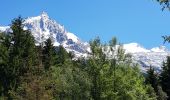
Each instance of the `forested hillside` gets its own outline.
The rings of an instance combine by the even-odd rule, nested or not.
[[[116,48],[117,41],[115,37],[105,45],[103,45],[98,37],[90,42],[91,51],[92,51],[89,58],[80,58],[76,60],[72,58],[74,58],[74,54],[68,52],[61,46],[53,46],[51,39],[47,39],[44,43],[40,43],[39,45],[35,45],[35,41],[29,30],[23,30],[23,23],[24,21],[20,16],[12,21],[11,27],[12,31],[7,33],[0,33],[0,96],[2,100],[166,100],[169,95],[170,97],[170,88],[169,84],[170,76],[169,72],[170,68],[170,61],[169,57],[163,65],[163,70],[160,75],[156,73],[152,67],[148,70],[148,74],[144,76],[140,71],[136,65],[132,64],[130,56],[124,53],[124,51],[121,46],[117,50]],[[106,52],[112,56],[110,57],[107,56]]]

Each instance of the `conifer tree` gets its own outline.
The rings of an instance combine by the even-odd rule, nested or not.
[[[158,90],[157,88],[158,84],[158,75],[156,75],[154,68],[150,66],[150,68],[147,72],[146,83],[151,84],[151,85],[154,89],[156,93]]]
[[[146,82],[147,84],[151,84],[151,85],[153,88],[157,96],[157,99],[160,100],[166,100],[167,98],[167,96],[165,92],[163,92],[162,88],[159,84],[158,78],[158,74],[156,74],[154,68],[153,69],[150,65],[150,68],[147,72]]]
[[[57,55],[56,57],[56,52],[55,48],[52,43],[51,39],[50,38],[45,41],[45,46],[43,48],[43,61],[45,69],[45,70],[49,70],[52,65],[53,67],[55,63],[56,65],[56,61],[54,61],[58,59],[56,59]]]
[[[8,90],[10,89],[9,86],[10,81],[9,79],[10,75],[9,70],[9,54],[11,42],[11,38],[9,34],[1,33],[0,34],[0,71],[1,69],[0,74],[0,95],[3,96],[7,96],[8,94]]]
[[[165,91],[167,93],[168,99],[169,100],[170,100],[170,56],[168,56],[166,62],[163,63],[162,71],[160,75],[160,81],[163,91]]]
[[[8,62],[7,63],[5,67],[3,68],[2,73],[4,73],[5,74],[2,81],[4,90],[5,90],[4,94],[10,98],[9,94],[9,90],[15,90],[20,83],[20,77],[24,75],[32,66],[34,63],[35,56],[34,52],[35,48],[34,39],[29,31],[25,30],[23,30],[23,22],[24,20],[20,17],[17,18],[12,21],[12,23],[11,28],[12,32],[6,33],[6,35],[2,38],[1,43],[6,49],[4,52],[6,54],[6,58],[4,61]]]
[[[36,62],[34,66],[33,65],[33,69],[31,69],[20,78],[21,82],[18,86],[18,88],[14,91],[15,90],[11,91],[10,92],[10,93],[13,99],[21,100],[25,99],[23,100],[48,100],[46,99],[52,100],[53,98],[51,86],[51,78],[44,68],[44,63],[42,61],[43,57],[42,52],[43,48],[40,46],[38,46],[35,52],[36,52],[36,54],[37,58],[35,60]]]
[[[56,63],[59,64],[64,64],[65,61],[69,59],[68,56],[68,54],[64,47],[60,45],[56,50],[57,54],[57,58]]]
[[[25,72],[26,73],[34,64],[35,58],[35,44],[33,36],[32,36],[30,31],[26,30],[23,30],[24,25],[23,24],[24,20],[20,17],[17,18],[12,21],[12,23],[11,27],[12,31],[11,36],[12,34],[12,40],[13,44],[10,51],[9,55],[10,63],[10,67],[11,67],[13,72],[12,73],[15,80],[14,81],[14,85],[15,85],[17,81],[17,85],[19,82],[18,77],[23,76]],[[15,79],[16,78],[18,79]]]

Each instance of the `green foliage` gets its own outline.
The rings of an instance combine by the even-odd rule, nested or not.
[[[87,60],[88,65],[87,66],[88,71],[90,78],[92,82],[91,93],[93,99],[95,100],[99,100],[104,99],[109,100],[114,98],[114,100],[125,100],[123,99],[130,100],[155,100],[156,98],[155,94],[152,88],[144,83],[144,78],[137,67],[132,67],[129,59],[130,59],[128,55],[124,54],[124,51],[121,45],[117,50],[116,47],[116,39],[114,38],[108,43],[110,43],[110,47],[108,49],[107,45],[104,49],[102,45],[101,46],[99,38],[94,39],[96,40],[90,42],[92,52],[92,56]],[[108,53],[113,57],[107,57],[106,59],[106,53]]]
[[[138,69],[139,68],[134,68],[130,66],[127,66],[123,64],[122,64],[120,65],[116,68],[116,71],[114,79],[114,92],[112,96],[118,100],[125,100],[123,99],[130,100],[144,100],[155,99],[155,97],[150,97],[149,93],[148,92],[150,87],[144,84],[144,80],[143,75],[142,77]]]
[[[157,0],[160,4],[162,6],[162,10],[164,10],[166,8],[170,9],[170,0]]]
[[[23,77],[22,78],[22,82],[18,87],[16,90],[13,90],[9,91],[10,95],[11,95],[12,99],[17,100],[48,100],[46,99],[50,100],[53,100],[52,89],[50,88],[51,84],[49,83],[49,79],[47,78],[50,78],[44,75],[36,75],[38,74],[33,75],[33,73],[26,73],[28,74]]]
[[[90,89],[89,87],[90,83],[86,72],[84,72],[79,68],[73,67],[71,63],[70,65],[64,64],[63,66],[59,67],[54,67],[53,70],[53,78],[55,86],[54,94],[55,98],[67,100],[85,100],[90,99],[90,94],[89,89]]]
[[[57,64],[64,64],[65,61],[69,59],[67,51],[64,49],[65,48],[60,45],[57,49],[57,61],[56,59]]]
[[[168,36],[166,35],[161,37],[164,39],[164,44],[166,42],[170,43],[170,36]]]
[[[17,100],[82,100],[155,100],[156,98],[155,93],[153,89],[150,85],[145,85],[145,80],[138,68],[131,63],[131,59],[129,54],[125,54],[122,46],[117,47],[117,39],[114,37],[109,43],[105,45],[101,44],[99,37],[95,39],[90,42],[91,50],[92,52],[88,58],[80,58],[76,60],[73,60],[74,56],[72,53],[68,53],[63,46],[54,47],[50,38],[45,41],[44,45],[35,46],[34,38],[29,31],[23,29],[23,20],[20,16],[19,18],[13,20],[11,26],[12,32],[7,34],[5,33],[0,34],[0,96],[2,99]],[[160,86],[157,89],[161,91]],[[162,92],[157,92],[162,95]]]
[[[166,93],[163,91],[161,86],[159,84],[157,88],[158,89],[157,94],[157,99],[160,100],[167,100],[167,98],[168,98]]]
[[[10,76],[9,69],[10,71],[9,64],[9,49],[11,44],[10,43],[11,40],[10,37],[3,33],[0,33],[0,71],[1,69],[0,74],[0,93],[1,93],[0,95],[7,95],[8,93],[7,94],[9,87],[9,79],[8,79]]]

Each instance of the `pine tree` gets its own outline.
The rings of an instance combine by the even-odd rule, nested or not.
[[[48,100],[46,99],[52,100],[53,98],[51,86],[51,78],[49,73],[44,69],[44,65],[42,61],[43,57],[42,52],[43,48],[40,46],[38,46],[35,52],[36,52],[37,58],[35,59],[36,63],[33,67],[33,69],[31,69],[21,77],[20,76],[20,81],[21,81],[16,90],[14,90],[10,91],[10,93],[13,99],[21,100],[25,99],[23,100]]]
[[[150,68],[147,72],[146,83],[151,85],[153,88],[157,96],[157,99],[160,100],[166,100],[167,98],[167,96],[165,92],[163,92],[162,88],[159,84],[158,79],[158,74],[156,74],[154,68],[153,69],[150,65]]]
[[[154,67],[153,69],[150,65],[150,68],[147,72],[146,83],[151,84],[151,85],[154,89],[156,93],[158,90],[157,88],[158,84],[158,75],[155,74],[155,72]]]
[[[0,71],[1,69],[0,74],[0,96],[7,96],[8,94],[8,90],[10,89],[9,86],[10,81],[9,80],[10,75],[9,70],[9,54],[11,42],[11,38],[9,34],[1,33],[0,34]]]
[[[52,43],[51,39],[50,38],[46,40],[45,45],[43,48],[43,61],[45,69],[45,70],[49,70],[52,65],[53,67],[55,63],[56,65],[56,61],[54,61],[58,59],[56,59],[57,55],[56,57],[56,52],[55,48]]]
[[[6,57],[4,61],[6,61],[6,64],[2,71],[3,74],[6,74],[2,77],[4,78],[2,81],[3,87],[5,91],[4,90],[4,95],[8,96],[10,98],[9,94],[9,90],[15,90],[20,83],[20,77],[24,75],[30,69],[34,63],[35,56],[34,55],[35,46],[34,39],[31,34],[30,31],[24,30],[23,29],[23,21],[24,21],[20,16],[12,21],[12,25],[11,26],[12,32],[6,33],[6,35],[2,38],[1,39],[1,46],[5,47],[6,49],[4,52],[5,55],[6,53]]]
[[[69,59],[68,54],[64,47],[60,45],[56,50],[57,54],[57,58],[56,63],[59,64],[64,64],[65,61]]]
[[[10,63],[10,68],[11,66],[13,72],[10,73],[14,74],[12,76],[14,79],[13,83],[14,87],[14,89],[16,88],[15,84],[19,84],[19,77],[22,76],[30,70],[28,69],[31,69],[35,62],[35,44],[33,36],[32,36],[30,31],[26,30],[23,30],[24,25],[23,24],[24,20],[20,17],[13,19],[11,27],[12,31],[11,36],[12,34],[12,40],[13,44],[10,51],[9,55]]]
[[[160,75],[160,81],[163,91],[165,91],[167,93],[168,99],[169,100],[170,100],[170,56],[168,56],[166,62],[163,63],[162,71]]]

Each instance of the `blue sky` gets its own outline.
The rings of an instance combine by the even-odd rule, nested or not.
[[[151,48],[157,46],[163,45],[163,40],[161,36],[170,34],[170,11],[161,11],[161,7],[158,3],[153,0],[95,0],[2,0],[0,8],[0,25],[9,25],[12,19],[20,15],[23,17],[35,16],[39,15],[43,11],[47,12],[50,17],[58,22],[63,25],[64,25],[67,30],[75,34],[84,41],[88,41],[92,39],[98,35],[104,43],[111,39],[111,37],[116,36],[121,43],[125,43],[136,42],[142,45],[147,48]],[[170,44],[166,44],[166,46],[170,47]]]

